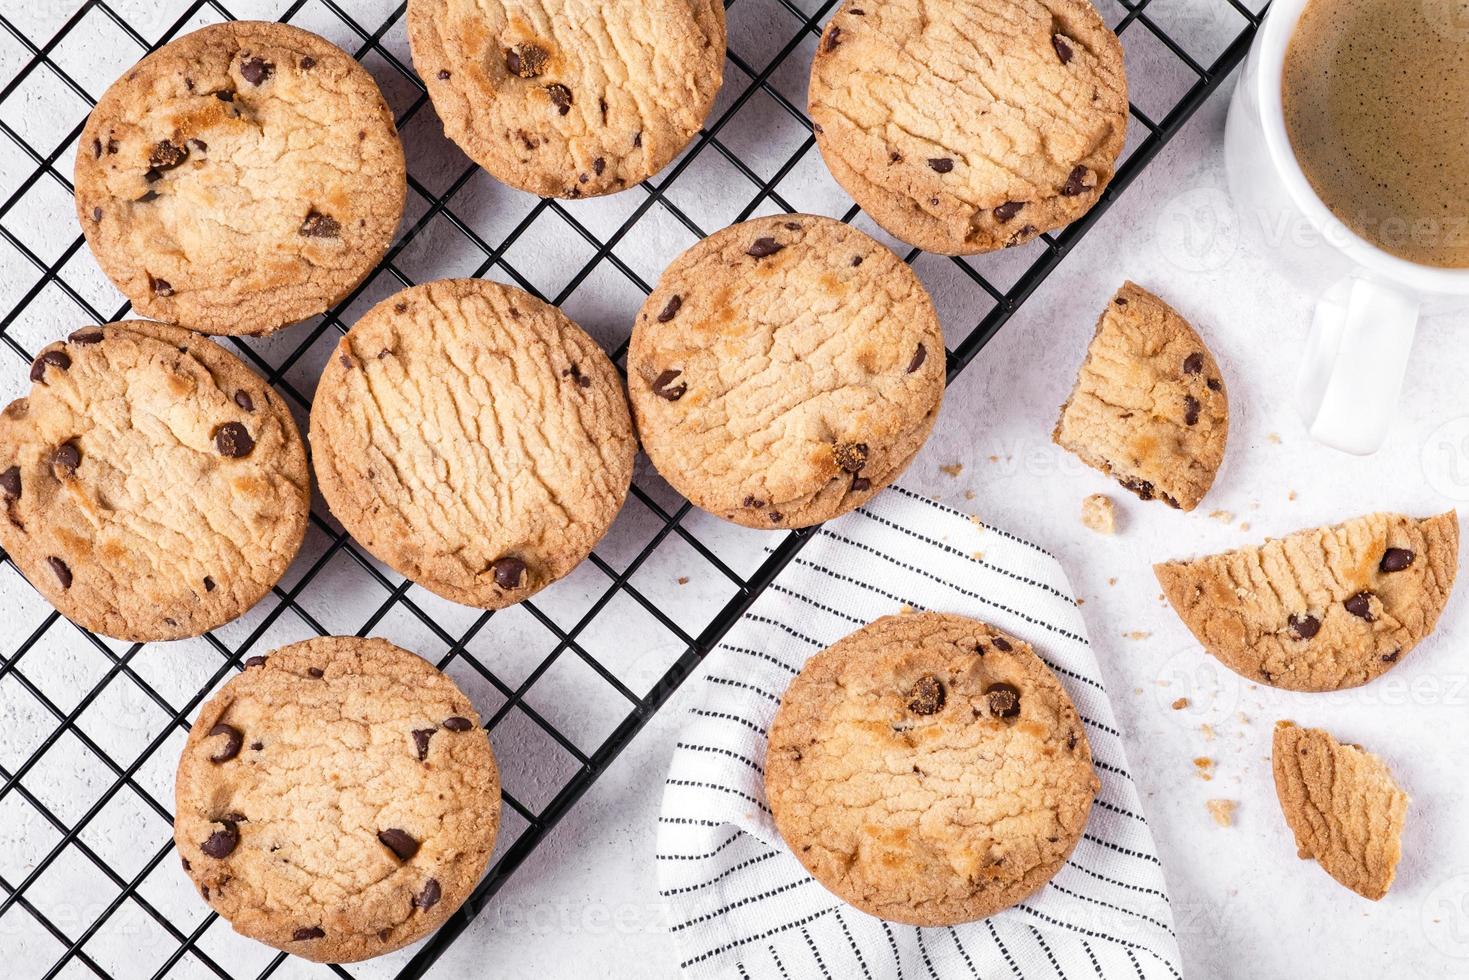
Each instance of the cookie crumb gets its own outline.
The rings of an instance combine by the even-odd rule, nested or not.
[[[1113,577],[1108,580],[1109,586],[1114,586],[1118,583],[1118,578]]]
[[[964,469],[963,463],[954,463],[952,464],[940,466],[940,470],[951,478],[958,478]]]
[[[1148,640],[1153,634],[1149,631],[1134,630],[1123,634],[1126,639],[1137,641]]]
[[[1238,528],[1242,531],[1247,532],[1252,528],[1250,522],[1241,522]]]
[[[1200,731],[1206,741],[1212,741],[1216,738],[1216,733],[1212,725],[1205,723],[1200,726]]]
[[[1234,522],[1235,516],[1233,512],[1225,510],[1213,510],[1208,516],[1212,519],[1228,524]]]
[[[964,498],[967,502],[976,499],[976,493],[972,490],[966,490],[964,493]]]
[[[1291,490],[1288,494],[1288,501],[1294,502],[1298,498],[1298,494],[1296,490]]]
[[[972,555],[973,560],[983,562],[985,553],[981,551],[974,551]]]
[[[1082,501],[1081,521],[1084,526],[1095,532],[1106,535],[1114,535],[1116,528],[1115,508],[1113,501],[1105,494],[1092,494]]]
[[[1211,799],[1206,802],[1206,807],[1217,825],[1228,828],[1233,826],[1235,812],[1238,806],[1237,801],[1225,799]]]
[[[681,576],[677,578],[677,584],[681,586],[689,584],[690,579],[686,576]]]
[[[1267,435],[1267,439],[1273,444],[1278,445],[1282,443],[1282,438],[1276,433],[1272,432]]]
[[[1198,757],[1193,760],[1197,775],[1202,779],[1206,781],[1212,780],[1215,763],[1212,759],[1205,757]]]
[[[1191,703],[1190,699],[1186,697],[1181,697],[1172,702],[1171,708],[1176,711],[1185,709],[1189,707]]]

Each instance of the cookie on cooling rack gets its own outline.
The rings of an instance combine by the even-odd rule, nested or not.
[[[657,173],[685,147],[701,128],[721,86],[726,50],[725,10],[722,0],[544,0],[532,3],[525,0],[410,0],[408,25],[414,63],[450,138],[493,176],[516,188],[544,196],[575,198],[618,192]]]
[[[500,786],[492,748],[471,703],[450,679],[421,658],[380,639],[329,637],[298,643],[252,660],[200,709],[178,764],[174,837],[185,869],[207,902],[241,934],[315,962],[352,962],[387,953],[420,939],[446,921],[471,894],[487,866],[498,829]]]
[[[770,730],[765,772],[767,795],[781,838],[811,874],[838,897],[879,918],[923,926],[952,925],[984,918],[1027,898],[1059,871],[1082,834],[1099,783],[1080,718],[1063,687],[1027,644],[978,621],[952,615],[925,613],[882,618],[811,658],[785,693]]]
[[[697,506],[728,520],[755,528],[799,528],[824,521],[860,506],[901,474],[930,434],[945,390],[945,351],[940,324],[929,297],[912,269],[875,240],[839,221],[812,215],[785,215],[744,222],[710,236],[673,261],[637,317],[628,355],[629,388],[643,446],[659,473]]]
[[[84,328],[44,348],[31,367],[31,393],[0,411],[0,543],[35,587],[64,615],[94,632],[129,641],[169,640],[198,635],[241,616],[273,587],[298,552],[308,519],[310,496],[306,451],[290,411],[266,383],[232,354],[204,337],[176,327],[136,321]]]
[[[284,24],[241,21],[211,25],[175,40],[144,59],[110,87],[94,108],[81,135],[75,168],[76,204],[83,231],[100,265],[139,313],[208,334],[261,334],[323,312],[354,289],[385,254],[404,212],[406,166],[390,110],[371,76],[347,53],[312,33]]]
[[[519,602],[567,574],[590,553],[620,510],[630,485],[636,445],[622,380],[601,348],[556,308],[520,290],[486,280],[438,281],[399,292],[371,309],[342,339],[321,380],[310,415],[313,462],[321,489],[334,515],[368,551],[407,577],[454,602],[498,609]]]
[[[1079,218],[1095,205],[1113,176],[1124,142],[1129,110],[1122,47],[1088,0],[958,0],[937,4],[916,0],[846,0],[829,22],[814,54],[808,104],[819,148],[834,177],[876,222],[899,239],[924,249],[947,254],[973,254],[1018,245]]]

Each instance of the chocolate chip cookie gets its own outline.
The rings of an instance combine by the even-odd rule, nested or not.
[[[636,444],[621,378],[600,347],[557,309],[517,289],[482,280],[448,280],[415,287],[390,297],[369,311],[342,339],[319,384],[311,415],[312,460],[323,494],[340,523],[372,554],[414,581],[455,602],[492,609],[518,603],[566,574],[588,555],[619,511],[630,485]]]
[[[1290,721],[1280,721],[1274,730],[1272,760],[1275,785],[1282,811],[1296,841],[1300,859],[1315,859],[1338,882],[1370,900],[1379,900],[1387,893],[1395,877],[1409,797],[1398,787],[1384,761],[1358,746],[1341,744],[1324,730],[1300,728]]]
[[[469,896],[483,874],[493,848],[499,820],[500,786],[491,745],[470,702],[448,677],[417,656],[380,639],[329,637],[301,642],[247,661],[246,667],[201,708],[183,751],[177,772],[174,839],[185,869],[207,902],[241,934],[308,960],[353,963],[415,942],[445,922]]]
[[[1065,862],[1082,833],[1099,783],[1092,767],[1089,746],[1076,710],[1058,681],[1027,644],[979,622],[954,615],[926,613],[882,618],[810,659],[786,692],[770,730],[765,785],[777,827],[787,845],[817,881],[844,900],[882,919],[924,926],[951,925],[983,918],[1023,900],[1043,886]]]
[[[261,334],[323,312],[353,290],[385,254],[404,212],[406,167],[391,113],[372,77],[350,55],[314,34],[279,23],[230,22],[212,25],[175,40],[147,57],[109,88],[86,121],[75,162],[75,199],[83,231],[101,267],[141,314],[212,334]]]
[[[1426,520],[1381,512],[1333,526],[1302,531],[1260,546],[1202,558],[1155,565],[1155,573],[1169,602],[1206,650],[1242,676],[1280,688],[1302,691],[1330,691],[1362,685],[1391,669],[1434,629],[1451,593],[1457,569],[1459,530],[1457,515],[1452,511]]]
[[[819,148],[834,177],[876,222],[899,239],[927,250],[949,254],[973,254],[1018,245],[1079,218],[1094,206],[1111,180],[1124,144],[1129,108],[1122,47],[1088,0],[955,0],[937,5],[919,0],[846,0],[828,23],[814,56],[808,104]]]
[[[723,518],[754,528],[797,528],[815,524],[856,508],[898,477],[927,439],[937,415],[945,387],[945,349],[938,319],[928,295],[910,268],[870,237],[838,221],[806,214],[756,219],[718,232],[684,253],[667,269],[637,318],[628,353],[629,389],[644,449],[662,476],[693,503]]]
[[[32,584],[65,616],[94,632],[129,641],[169,640],[198,635],[241,616],[273,587],[298,552],[307,523],[310,501],[308,468],[302,440],[288,408],[263,380],[223,347],[181,328],[137,321],[82,328],[43,349],[30,368],[31,392],[0,411],[0,542]]]
[[[615,193],[658,173],[697,135],[721,86],[726,50],[725,11],[721,0],[487,0],[410,0],[408,26],[415,68],[423,79],[448,136],[493,176],[516,188],[544,196],[575,198]]]
[[[1211,487],[1225,454],[1229,428],[1228,393],[1216,360],[1189,323],[1159,298],[1129,281],[1118,291],[1101,317],[1072,394],[1064,406],[1053,434],[1054,441],[1144,500],[1159,500],[1178,510],[1193,511]]]

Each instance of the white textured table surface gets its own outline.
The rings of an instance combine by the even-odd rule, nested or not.
[[[1220,150],[1228,92],[1212,100],[951,389],[934,438],[910,470],[909,485],[1048,546],[1071,573],[1126,733],[1130,756],[1164,860],[1190,977],[1469,977],[1469,794],[1463,782],[1462,747],[1469,743],[1469,666],[1463,655],[1469,604],[1458,594],[1432,639],[1386,677],[1365,688],[1336,695],[1291,695],[1250,684],[1212,663],[1161,600],[1149,566],[1158,559],[1228,548],[1379,508],[1430,514],[1469,500],[1469,350],[1458,322],[1426,324],[1415,352],[1407,396],[1386,450],[1358,460],[1312,444],[1290,405],[1296,357],[1302,348],[1311,304],[1233,229]],[[681,721],[677,695],[429,975],[437,980],[482,974],[524,978],[581,974],[594,962],[609,976],[676,977],[654,881],[652,838],[664,771]],[[1201,329],[1227,372],[1233,415],[1229,455],[1212,494],[1193,516],[1140,503],[1050,444],[1050,432],[1103,304],[1124,277],[1156,289]],[[1271,727],[1281,717],[1321,726],[1383,754],[1413,798],[1397,883],[1382,903],[1370,903],[1337,886],[1316,865],[1298,860],[1276,803],[1269,763]],[[1079,501],[1093,492],[1110,493],[1120,506],[1122,528],[1115,538],[1098,537],[1078,524]],[[1235,827],[1217,828],[1204,804],[1213,798],[1239,801]],[[1212,782],[1195,775],[1196,756],[1216,760]],[[1180,696],[1191,699],[1190,710],[1170,709]],[[962,463],[956,478],[940,468]]]

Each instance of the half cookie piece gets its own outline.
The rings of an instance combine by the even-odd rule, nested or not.
[[[846,902],[883,919],[923,926],[952,925],[984,918],[1025,899],[1049,881],[1067,860],[1084,829],[1099,784],[1081,719],[1061,684],[1030,646],[983,623],[955,615],[928,613],[884,617],[811,658],[784,694],[770,731],[764,779],[774,821],[787,846],[817,881]]]
[[[602,538],[626,499],[636,446],[622,381],[601,347],[556,308],[512,286],[468,279],[435,282],[402,291],[372,308],[343,338],[324,372],[313,404],[310,435],[318,481],[333,514],[368,551],[413,581],[453,601],[492,610],[517,603],[569,573]]]
[[[43,349],[31,367],[32,391],[0,411],[0,543],[30,582],[67,618],[94,632],[131,642],[160,641],[196,636],[243,615],[275,585],[299,551],[309,515],[310,483],[304,444],[290,411],[267,383],[224,347],[183,329],[142,320],[82,328]]]
[[[1459,531],[1457,515],[1453,511],[1425,520],[1381,512],[1329,527],[1306,530],[1251,548],[1190,560],[1155,565],[1155,573],[1171,605],[1207,651],[1241,675],[1280,688],[1302,691],[1328,691],[1359,686],[1388,671],[1432,631],[1449,598],[1457,570]]]
[[[872,238],[836,220],[810,215],[784,215],[745,222],[715,233],[680,256],[666,271],[637,318],[628,353],[629,389],[643,446],[659,473],[694,504],[729,521],[756,528],[799,528],[819,523],[858,507],[898,477],[925,442],[934,424],[945,387],[945,346],[936,311],[913,270]]]
[[[489,861],[499,823],[500,783],[490,742],[469,700],[448,677],[417,656],[380,639],[325,637],[298,643],[246,661],[246,667],[201,708],[182,753],[177,772],[174,839],[185,869],[205,900],[241,934],[316,962],[353,962],[395,950],[420,938],[446,921],[472,893]]]
[[[1128,281],[1117,293],[1102,316],[1071,395],[1063,408],[1052,439],[1147,502],[1156,498],[1179,510],[1192,511],[1209,490],[1225,454],[1229,425],[1227,393],[1217,362],[1190,324],[1157,296]]]
[[[1315,859],[1337,882],[1373,901],[1383,898],[1394,880],[1409,797],[1397,785],[1384,761],[1358,746],[1339,743],[1324,730],[1300,728],[1290,721],[1280,721],[1274,730],[1272,760],[1275,785],[1284,817],[1295,838],[1300,859]]]

